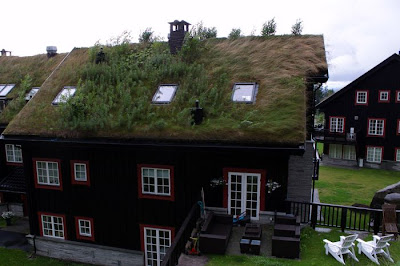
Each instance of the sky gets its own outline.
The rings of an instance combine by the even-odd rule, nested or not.
[[[327,86],[336,90],[343,87],[394,53],[400,53],[400,0],[280,0],[276,1],[264,0],[218,0],[185,1],[149,0],[145,1],[119,0],[106,1],[100,0],[59,0],[55,1],[43,0],[2,0],[2,20],[0,32],[0,49],[11,51],[13,56],[28,56],[46,53],[46,46],[57,46],[58,52],[62,53],[71,51],[75,47],[91,47],[97,42],[104,44],[111,39],[120,36],[125,31],[130,32],[133,42],[137,42],[139,34],[147,28],[151,28],[155,34],[166,41],[169,30],[169,22],[176,20],[184,20],[194,25],[202,21],[205,27],[217,27],[217,37],[227,37],[233,28],[240,28],[244,35],[260,35],[262,24],[274,17],[277,25],[277,35],[290,34],[292,25],[299,19],[303,22],[303,34],[323,34],[324,38],[330,77]]]

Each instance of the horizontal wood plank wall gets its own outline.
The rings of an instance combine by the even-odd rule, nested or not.
[[[130,145],[107,145],[53,142],[23,142],[24,152],[24,165],[28,183],[29,193],[28,197],[31,210],[30,222],[31,234],[40,235],[37,213],[42,211],[66,216],[67,239],[74,241],[85,241],[76,239],[76,231],[74,217],[87,217],[93,219],[95,240],[96,244],[134,250],[140,250],[140,235],[139,224],[173,227],[178,230],[192,206],[199,199],[201,188],[205,190],[206,206],[217,207],[223,207],[223,199],[222,186],[214,188],[210,187],[210,181],[223,175],[222,169],[226,167],[266,170],[266,179],[278,182],[282,186],[272,193],[266,195],[265,203],[266,209],[273,211],[280,208],[286,198],[289,152],[273,150],[233,149],[227,149],[219,147],[211,148],[192,148],[175,146],[167,147],[138,147]],[[170,165],[174,167],[175,201],[138,198],[137,164]],[[34,188],[33,183],[34,178],[32,158],[53,158],[61,161],[62,191]],[[90,186],[71,184],[70,160],[81,160],[89,162],[90,174]]]

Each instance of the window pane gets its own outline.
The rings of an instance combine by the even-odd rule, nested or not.
[[[172,99],[176,92],[177,86],[178,85],[160,85],[158,89],[154,95],[153,98],[152,102],[155,103],[170,103]]]
[[[256,84],[254,83],[244,84],[240,84],[238,83],[234,85],[233,90],[232,100],[235,102],[253,102],[256,88]]]

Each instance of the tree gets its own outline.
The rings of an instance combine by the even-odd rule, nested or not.
[[[292,31],[291,29],[292,34],[297,36],[302,34],[303,27],[302,23],[303,23],[301,19],[297,19],[295,24],[292,27]]]
[[[153,35],[154,33],[151,28],[146,28],[146,30],[145,31],[140,33],[139,38],[139,43],[150,43],[154,41],[155,40]]]
[[[196,37],[197,37],[201,40],[203,40],[217,37],[217,29],[214,27],[210,28],[206,27],[203,26],[203,22],[202,21],[193,27],[192,28],[191,32],[191,36]]]
[[[231,32],[228,36],[229,39],[236,39],[242,36],[241,33],[241,29],[239,28],[233,28]]]
[[[275,18],[272,18],[272,19],[264,23],[262,27],[261,34],[263,36],[270,36],[275,35],[276,31],[276,25]]]

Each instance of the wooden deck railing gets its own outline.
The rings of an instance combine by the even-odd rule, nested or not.
[[[200,216],[200,208],[196,201],[192,207],[188,215],[185,219],[183,223],[175,237],[174,240],[169,248],[162,261],[161,266],[173,266],[177,265],[180,256],[183,251],[184,253],[186,243],[189,239],[191,235],[192,230],[195,226],[197,221]]]
[[[381,232],[382,218],[382,209],[375,209],[358,207],[337,205],[320,203],[310,203],[287,201],[287,212],[293,214],[299,215],[301,219],[301,223],[309,223],[314,229],[316,225],[323,226],[340,228],[343,232],[345,229],[352,230],[374,232],[374,234]],[[397,210],[397,223],[400,224],[400,210]]]

